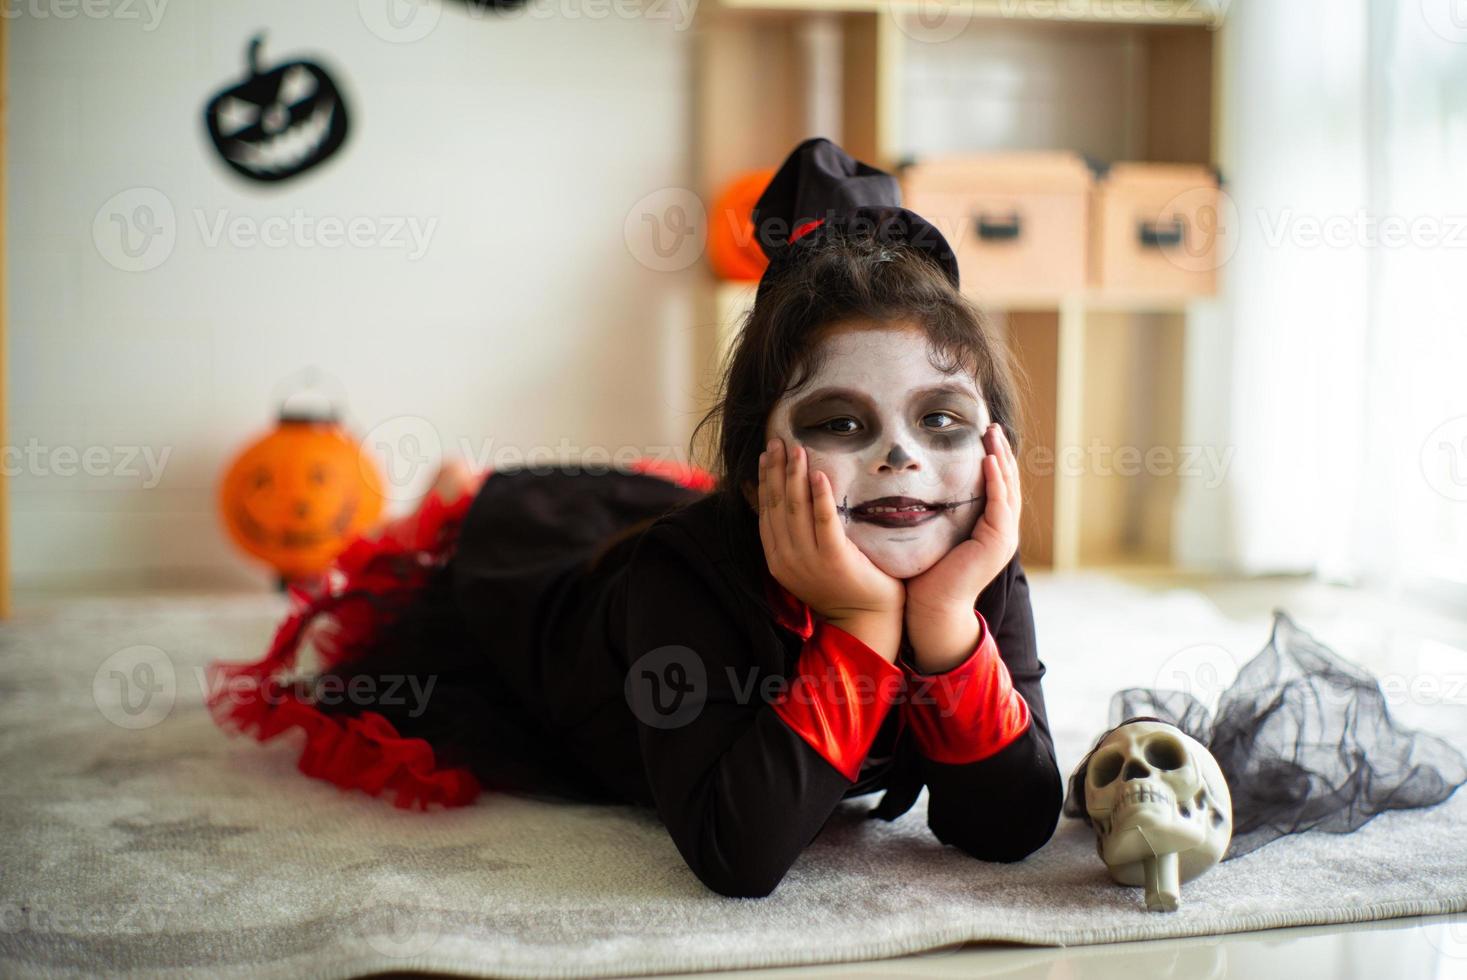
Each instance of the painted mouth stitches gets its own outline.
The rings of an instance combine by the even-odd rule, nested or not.
[[[846,520],[856,520],[890,528],[909,528],[924,524],[950,509],[950,505],[933,503],[905,496],[887,496],[867,501],[853,508],[845,508]]]
[[[933,512],[944,508],[937,505],[933,505],[919,499],[902,496],[888,496],[867,501],[851,509],[852,516],[860,518],[881,514]]]
[[[970,503],[985,499],[980,496],[957,501],[936,503],[899,495],[871,499],[853,507],[843,502],[837,509],[847,521],[858,520],[890,527],[912,527],[926,522],[939,515]]]

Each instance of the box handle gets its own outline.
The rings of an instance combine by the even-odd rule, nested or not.
[[[1018,212],[1012,212],[1006,215],[993,215],[981,213],[975,216],[977,235],[980,240],[989,242],[1000,241],[1010,241],[1018,239],[1021,233],[1021,220]]]
[[[1141,247],[1158,248],[1176,247],[1181,245],[1185,237],[1186,225],[1185,219],[1181,215],[1177,215],[1169,222],[1159,222],[1141,221],[1138,228]]]

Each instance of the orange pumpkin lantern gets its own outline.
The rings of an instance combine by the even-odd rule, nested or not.
[[[709,260],[716,275],[724,279],[743,280],[758,280],[769,263],[755,237],[752,216],[753,208],[775,174],[771,168],[746,173],[736,178],[719,194],[708,217],[708,248]]]
[[[334,412],[315,414],[282,411],[277,427],[244,449],[229,467],[220,486],[219,504],[222,518],[230,537],[241,549],[271,565],[285,581],[306,580],[321,574],[354,536],[375,524],[384,511],[383,481],[375,462],[341,426]]]

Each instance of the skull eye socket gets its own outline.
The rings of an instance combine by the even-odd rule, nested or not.
[[[1147,762],[1155,768],[1164,771],[1169,771],[1181,768],[1186,762],[1186,755],[1181,745],[1171,738],[1162,737],[1153,740],[1147,744],[1144,750],[1144,756]]]
[[[1118,751],[1110,750],[1096,756],[1091,762],[1089,768],[1091,786],[1101,787],[1109,784],[1119,776],[1124,761],[1122,755]]]

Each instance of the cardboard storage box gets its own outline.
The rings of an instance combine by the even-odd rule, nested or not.
[[[1085,290],[1087,275],[1088,199],[1092,184],[1092,171],[1078,154],[1063,152],[1003,152],[932,158],[903,167],[901,178],[904,205],[936,224],[957,253],[964,291],[980,302],[1000,304],[1009,299],[1051,299]]]
[[[1217,175],[1212,169],[1198,165],[1139,163],[1116,163],[1096,181],[1091,212],[1090,283],[1096,290],[1166,296],[1213,294],[1216,288],[1216,271],[1222,257],[1219,245],[1225,233]]]

